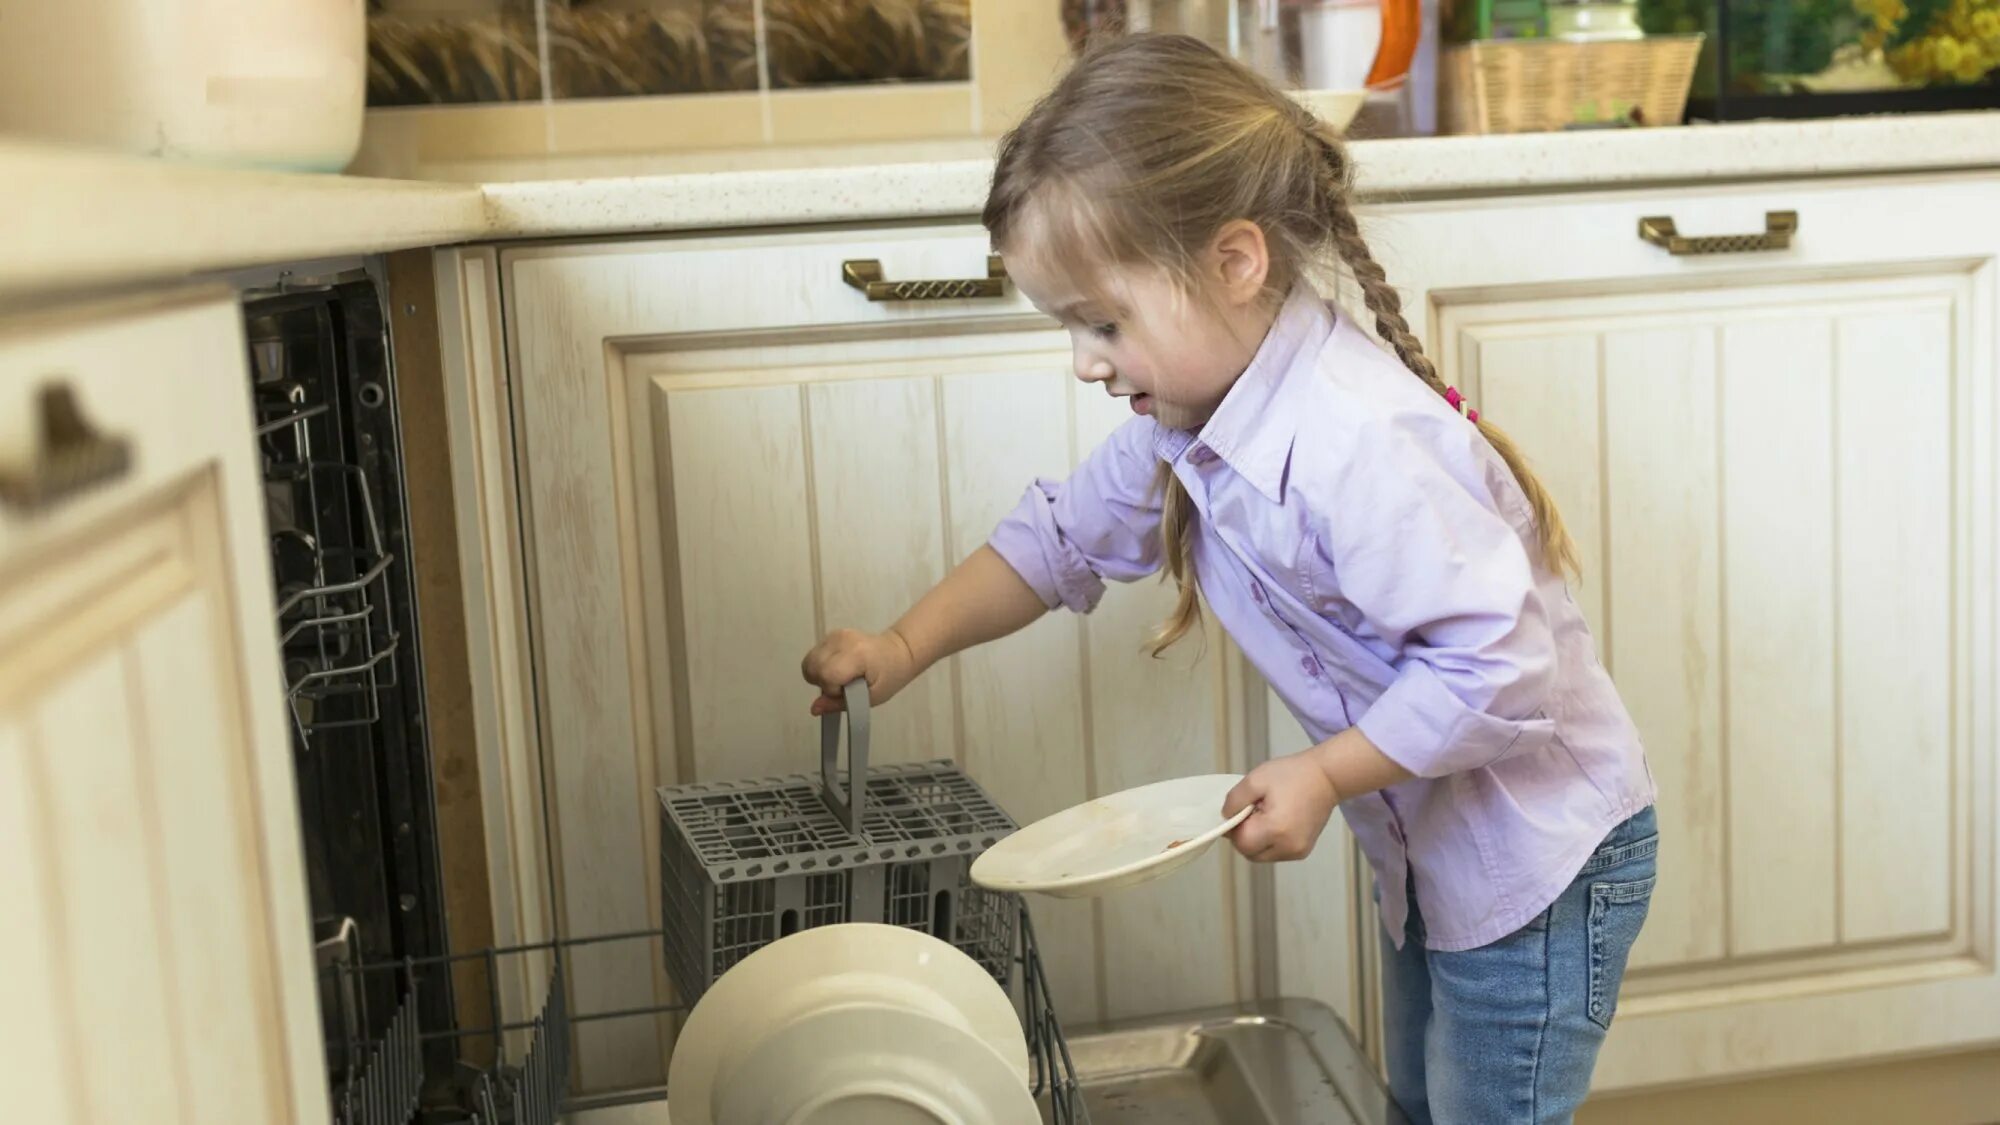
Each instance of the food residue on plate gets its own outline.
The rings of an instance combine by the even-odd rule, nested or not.
[[[1177,839],[1170,842],[1162,851],[1170,851],[1184,845],[1187,841],[1184,839]]]

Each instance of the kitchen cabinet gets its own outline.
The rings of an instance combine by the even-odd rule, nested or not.
[[[656,785],[801,772],[815,767],[818,738],[798,660],[828,627],[881,628],[979,544],[1037,475],[1060,477],[1126,416],[1123,406],[1070,377],[1067,339],[1012,290],[988,299],[872,302],[843,282],[843,262],[874,259],[890,281],[985,276],[988,240],[979,228],[951,225],[453,252],[441,273],[451,316],[480,322],[446,365],[468,372],[458,392],[463,494],[477,495],[486,521],[519,520],[522,623],[509,624],[505,597],[470,593],[499,625],[491,652],[531,652],[533,699],[494,704],[512,730],[533,724],[504,768],[521,782],[505,831],[552,867],[554,892],[542,922],[523,912],[520,932],[544,925],[577,936],[659,925]],[[1156,661],[1141,646],[1171,605],[1171,589],[1149,581],[1113,589],[1093,616],[1051,615],[1018,635],[942,665],[875,715],[875,762],[952,758],[1023,823],[1102,792],[1185,774],[1240,771],[1249,749],[1247,715],[1265,706],[1215,626]],[[1037,932],[1063,1018],[1074,1024],[1232,1002],[1254,992],[1249,873],[1221,849],[1182,875],[1103,902],[1035,902]],[[661,1071],[672,1028],[580,1028],[584,1088],[648,1080]],[[570,982],[579,1009],[630,1008],[636,995],[670,999],[657,949],[579,959]],[[546,834],[535,825],[528,779],[539,772],[550,812]],[[477,545],[484,556],[512,559],[504,535]],[[505,308],[503,344],[487,311]]]
[[[0,928],[0,1005],[9,1027],[5,1085],[9,1119],[67,1123],[327,1121],[327,1102],[289,747],[286,738],[240,312],[228,293],[152,298],[142,304],[0,322],[0,671],[0,887],[11,920]],[[96,486],[66,496],[61,485],[84,478]],[[62,452],[45,465],[52,432]],[[89,430],[65,424],[79,411]]]
[[[1389,206],[1370,215],[1367,232],[1451,381],[1519,441],[1563,506],[1586,572],[1575,592],[1643,736],[1661,792],[1660,881],[1598,1076],[1599,1090],[1652,1086],[1971,1045],[2000,1038],[2000,979],[1994,961],[1995,821],[1994,450],[2000,187],[1991,174]],[[1743,235],[1724,252],[1676,255],[1639,237],[1641,218],[1670,216],[1684,235]],[[1790,247],[1767,248],[1766,215],[1796,213]]]

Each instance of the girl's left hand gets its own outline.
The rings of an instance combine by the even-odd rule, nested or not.
[[[1341,797],[1316,760],[1316,748],[1268,761],[1252,770],[1228,793],[1222,813],[1227,818],[1246,806],[1255,805],[1257,809],[1231,832],[1232,843],[1243,856],[1258,863],[1298,860],[1310,854]]]

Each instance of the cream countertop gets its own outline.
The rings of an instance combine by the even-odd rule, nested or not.
[[[1943,115],[1859,118],[1635,130],[1360,141],[1351,145],[1359,194],[1367,201],[1650,184],[2000,167],[2000,111]],[[572,236],[638,231],[977,214],[992,170],[983,144],[789,151],[761,155],[767,166],[711,173],[717,154],[589,166],[572,178],[489,182],[483,187],[495,226],[509,237]]]
[[[15,142],[0,142],[0,301],[177,278],[226,269],[467,240],[488,227],[484,194],[477,185],[395,182],[338,176],[218,169]]]
[[[764,150],[564,164],[561,177],[444,183],[201,168],[13,142],[0,149],[0,301],[279,263],[451,243],[977,214],[990,176],[990,147],[984,141]],[[1355,142],[1360,194],[1373,201],[1453,195],[1951,169],[2000,168],[2000,111],[1653,129]],[[545,177],[558,169],[539,163],[509,172]]]

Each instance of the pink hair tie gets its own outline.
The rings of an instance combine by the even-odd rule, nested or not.
[[[1464,396],[1454,387],[1447,387],[1444,396],[1449,405],[1455,410],[1462,412],[1468,420],[1476,424],[1479,419],[1478,411],[1466,408]]]

